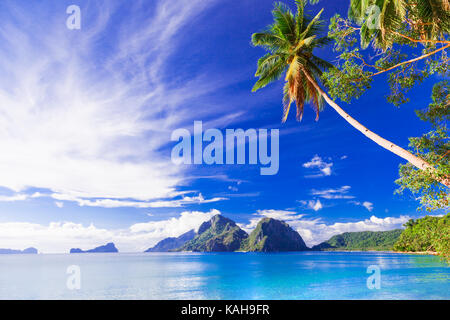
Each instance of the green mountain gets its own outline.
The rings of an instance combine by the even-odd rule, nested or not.
[[[319,245],[313,246],[312,250],[317,251],[359,250],[363,251],[370,250],[392,250],[394,245],[402,233],[402,229],[394,229],[396,230],[375,232],[370,231],[358,232],[348,232],[334,236],[327,241],[320,243]]]
[[[308,249],[301,236],[286,223],[281,221],[270,218],[263,218],[247,239],[242,242],[241,250],[246,251],[270,252],[291,251],[304,251]]]
[[[197,235],[195,238],[185,243],[178,251],[212,252],[220,252],[235,251],[239,249],[242,241],[248,237],[247,233],[238,227],[235,222],[220,215],[216,215],[207,222],[204,222],[199,228]]]

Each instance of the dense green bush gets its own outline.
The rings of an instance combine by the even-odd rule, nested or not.
[[[358,232],[348,232],[334,236],[327,241],[313,247],[312,250],[322,250],[326,251],[341,250],[359,250],[363,251],[372,250],[376,250],[380,251],[387,250],[391,250],[402,232],[401,228],[395,230],[374,232],[370,231]]]
[[[428,251],[435,252],[449,259],[450,257],[450,213],[442,217],[424,216],[426,217],[415,220],[411,219],[405,225],[406,229],[402,233],[398,240],[394,246],[394,250],[398,251],[415,252],[421,252]]]

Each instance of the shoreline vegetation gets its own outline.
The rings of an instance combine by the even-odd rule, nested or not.
[[[405,252],[435,252],[450,262],[450,213],[445,214],[447,215],[441,217],[435,216],[426,216],[417,220],[411,219],[405,224],[406,229],[401,234],[399,238],[393,247],[394,251]]]
[[[387,231],[375,231],[349,232],[333,236],[328,240],[310,248],[307,247],[300,235],[285,222],[269,218],[263,218],[249,235],[244,231],[233,221],[220,215],[216,215],[209,221],[202,224],[196,234],[193,230],[176,238],[166,238],[144,252],[276,252],[299,251],[344,252],[384,252],[427,255],[439,255],[448,260],[449,241],[450,233],[449,227],[450,213],[442,217],[427,217],[409,221],[404,225],[406,229],[398,229]],[[188,233],[190,239],[180,246],[180,238],[185,238]],[[430,223],[434,224],[435,228],[429,228]],[[429,245],[433,243],[434,247]]]
[[[302,239],[301,235],[285,222],[271,218],[264,218],[260,220],[254,230],[249,234],[240,228],[234,221],[219,214],[214,216],[208,221],[202,223],[197,231],[191,230],[177,237],[165,238],[152,247],[144,251],[145,253],[154,252],[262,252],[361,252],[396,253],[439,256],[450,262],[450,213],[444,216],[426,216],[417,220],[411,219],[404,225],[405,229],[397,229],[386,231],[347,232],[333,236],[328,240],[309,248]],[[111,241],[110,243],[90,250],[71,249],[69,253],[115,253],[120,252]],[[13,254],[28,253],[25,251],[6,249],[0,249],[0,254]],[[37,253],[37,249],[33,249],[33,253]]]

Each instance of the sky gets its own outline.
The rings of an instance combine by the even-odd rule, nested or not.
[[[0,248],[21,249],[32,246],[45,253],[64,253],[75,247],[87,249],[113,241],[121,252],[141,252],[166,237],[175,236],[196,228],[217,213],[235,220],[248,233],[261,217],[271,217],[287,221],[303,238],[308,245],[316,244],[342,232],[390,230],[401,227],[408,219],[423,216],[424,212],[417,211],[418,203],[411,194],[395,195],[398,166],[405,162],[368,139],[349,125],[331,107],[326,107],[316,123],[313,109],[307,108],[302,122],[296,122],[294,113],[282,124],[282,81],[277,82],[255,93],[251,92],[257,60],[264,52],[250,44],[251,34],[261,30],[271,23],[272,0],[221,1],[217,0],[88,1],[84,0],[56,1],[3,0],[0,4],[0,193]],[[279,172],[275,175],[260,175],[260,164],[173,164],[170,153],[177,142],[170,139],[175,129],[193,130],[194,121],[202,121],[204,130],[215,128],[224,133],[226,129],[279,129]],[[430,128],[416,117],[414,110],[426,107],[430,102],[431,89],[435,79],[431,79],[410,93],[411,102],[398,108],[386,102],[388,86],[383,75],[364,96],[350,104],[337,101],[346,111],[371,130],[403,147],[407,147],[409,138],[426,132]],[[307,5],[312,14],[324,8],[323,18],[328,19],[336,13],[346,14],[348,1],[322,0],[318,5]],[[72,4],[79,6],[81,15],[80,29],[69,29],[66,23],[71,14],[65,11]],[[332,62],[337,54],[329,47],[316,51],[317,55]]]

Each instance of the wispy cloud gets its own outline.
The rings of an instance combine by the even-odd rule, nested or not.
[[[184,196],[180,199],[170,200],[148,201],[134,201],[126,200],[104,199],[95,199],[95,200],[76,198],[68,197],[63,194],[54,194],[51,195],[54,199],[77,202],[81,206],[97,207],[110,208],[131,207],[138,208],[171,208],[180,207],[191,204],[198,204],[211,203],[226,200],[229,198],[221,197],[214,197],[209,199],[205,199],[201,193],[197,196]]]
[[[332,188],[320,190],[314,190],[314,188],[311,192],[311,195],[319,197],[326,199],[351,199],[356,198],[353,196],[348,194],[348,193],[351,188],[350,186],[342,186],[342,187],[334,189]]]
[[[89,10],[82,11],[84,18],[81,30],[73,31],[67,29],[64,22],[65,12],[61,10],[61,16],[48,17],[45,6],[31,6],[18,10],[14,1],[1,1],[2,21],[0,28],[0,155],[0,185],[17,193],[16,198],[3,198],[3,201],[26,200],[25,189],[33,187],[64,195],[84,205],[107,206],[119,206],[176,196],[176,190],[185,175],[185,168],[172,165],[169,153],[160,152],[170,143],[170,131],[197,117],[205,116],[220,122],[220,116],[214,113],[215,108],[202,108],[194,116],[188,103],[229,84],[225,76],[220,79],[209,79],[206,74],[181,74],[177,77],[167,77],[166,73],[171,55],[182,40],[187,24],[202,15],[215,1],[175,0],[170,2],[160,1],[150,7],[146,1],[134,1],[122,12],[134,18],[114,20],[115,26],[111,28],[112,19],[121,7],[108,1],[89,2]],[[180,205],[189,201],[180,200],[171,203]],[[96,201],[97,197],[109,200]]]

